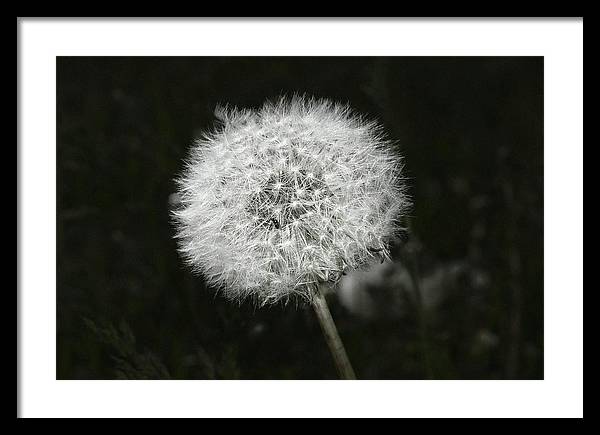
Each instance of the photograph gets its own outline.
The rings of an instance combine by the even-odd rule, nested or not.
[[[152,56],[59,55],[51,59],[56,70],[56,331],[56,380],[352,380],[545,380],[544,292],[545,80],[546,59],[543,55],[485,56]]]

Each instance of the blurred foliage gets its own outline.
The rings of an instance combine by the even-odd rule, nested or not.
[[[136,348],[135,338],[131,330],[125,321],[121,322],[118,328],[115,327],[110,323],[104,326],[99,326],[91,319],[84,318],[83,320],[86,326],[96,335],[100,342],[109,346],[114,353],[112,357],[115,363],[116,377],[119,379],[170,379],[168,371],[156,356],[151,352],[147,351],[140,354]]]
[[[183,266],[177,254],[169,212],[173,181],[194,138],[214,123],[213,110],[219,101],[246,107],[258,107],[265,99],[296,92],[350,102],[354,108],[380,120],[403,154],[415,205],[410,221],[411,232],[407,241],[393,250],[394,263],[347,276],[330,307],[359,379],[543,379],[543,58],[518,57],[267,58],[263,57],[230,58],[60,57],[57,66],[57,379],[167,378],[182,379],[336,379],[336,372],[311,309],[289,305],[266,308],[233,304],[217,296]]]

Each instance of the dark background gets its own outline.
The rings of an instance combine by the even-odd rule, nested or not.
[[[230,58],[61,57],[57,59],[57,379],[162,378],[193,379],[321,379],[338,377],[311,308],[290,305],[259,309],[250,303],[238,305],[214,296],[200,277],[193,276],[178,257],[169,212],[175,178],[194,138],[213,125],[215,104],[223,102],[245,107],[259,107],[265,99],[296,92],[343,101],[381,122],[404,156],[414,202],[408,242],[393,249],[394,264],[380,266],[371,272],[348,275],[329,304],[359,379],[543,379],[543,58],[514,57],[428,58],[284,58],[254,57]]]

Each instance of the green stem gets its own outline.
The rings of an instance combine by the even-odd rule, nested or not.
[[[328,345],[341,379],[354,380],[356,376],[349,360],[342,342],[337,330],[321,288],[317,288],[312,304],[318,319],[326,341]]]

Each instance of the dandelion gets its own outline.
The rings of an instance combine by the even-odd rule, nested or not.
[[[250,298],[263,305],[295,299],[311,303],[315,308],[330,346],[341,346],[337,332],[330,329],[332,322],[323,294],[325,287],[333,288],[346,272],[389,257],[389,245],[402,230],[401,220],[410,205],[402,175],[402,161],[384,137],[379,125],[356,114],[347,106],[328,101],[296,96],[266,103],[258,110],[241,110],[236,108],[218,107],[215,113],[221,124],[196,142],[178,183],[181,204],[173,211],[180,254],[195,271],[202,274],[209,284],[228,298],[239,301]]]

